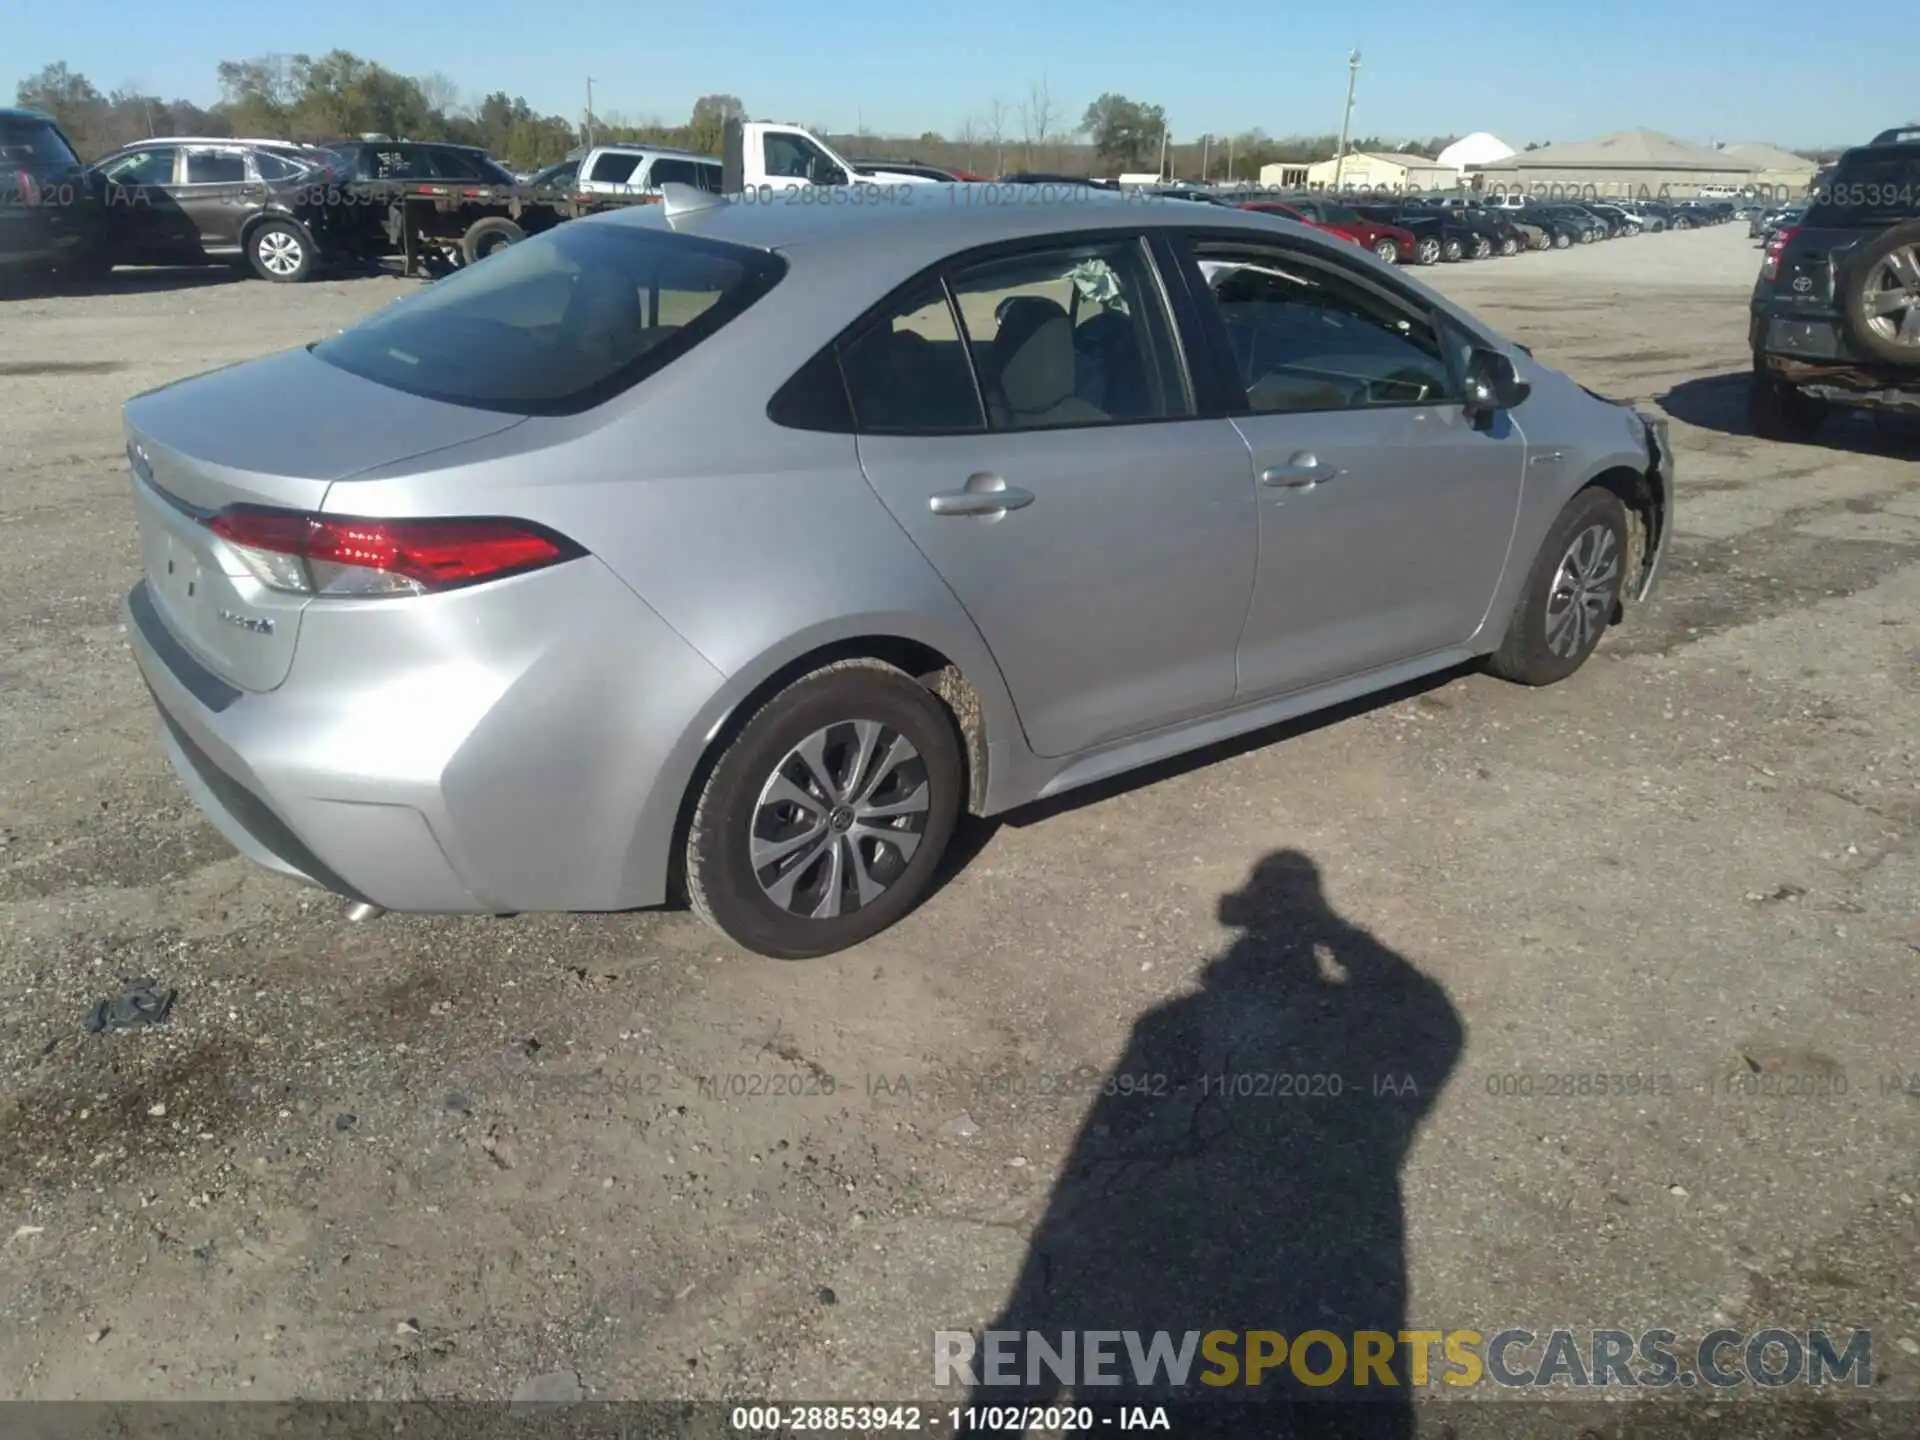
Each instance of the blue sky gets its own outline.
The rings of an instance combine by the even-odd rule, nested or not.
[[[1074,120],[1105,89],[1166,106],[1175,140],[1260,127],[1276,136],[1338,129],[1350,47],[1364,55],[1354,132],[1396,138],[1489,129],[1516,145],[1644,126],[1698,141],[1763,139],[1789,145],[1857,144],[1881,128],[1918,118],[1912,68],[1920,51],[1920,11],[1902,4],[1876,11],[1871,25],[1809,12],[1803,22],[1747,0],[1555,0],[1527,5],[1476,0],[1374,0],[1368,4],[1229,7],[1153,4],[1140,0],[1057,0],[1051,5],[989,0],[931,10],[878,0],[706,0],[674,7],[591,0],[542,7],[525,0],[471,0],[450,9],[371,0],[270,7],[253,0],[75,0],[33,6],[21,0],[4,26],[0,100],[40,65],[62,59],[106,90],[123,85],[206,103],[217,98],[215,63],[224,58],[345,48],[408,73],[443,71],[471,98],[502,88],[544,112],[580,114],[587,75],[594,75],[596,111],[632,120],[682,120],[699,93],[735,92],[753,115],[889,133],[949,132],[1000,97],[1014,134],[1029,81],[1045,75],[1055,107]]]

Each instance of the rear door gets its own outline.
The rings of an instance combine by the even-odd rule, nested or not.
[[[996,656],[1035,752],[1056,758],[1230,706],[1235,688],[1234,652],[1252,585],[1257,542],[1247,446],[1227,420],[1197,418],[1156,274],[1141,236],[1104,234],[1082,241],[1051,239],[923,278],[840,351],[860,430],[859,459],[876,493],[968,610]]]
[[[264,192],[258,181],[250,177],[245,149],[237,146],[187,146],[182,149],[181,171],[173,192],[193,234],[197,250],[206,257],[237,253],[239,249],[241,228],[262,202]]]
[[[1190,278],[1225,370],[1235,377],[1236,423],[1250,446],[1258,499],[1259,570],[1238,651],[1239,692],[1243,700],[1308,688],[1463,645],[1479,630],[1501,575],[1517,514],[1525,456],[1522,436],[1508,419],[1479,429],[1462,414],[1460,373],[1464,356],[1424,304],[1330,257],[1275,241],[1195,234],[1184,247]]]

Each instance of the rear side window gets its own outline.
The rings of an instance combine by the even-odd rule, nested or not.
[[[306,168],[281,155],[265,151],[254,151],[253,160],[260,179],[270,182],[278,182],[290,180],[306,172]]]
[[[929,277],[903,297],[891,313],[870,326],[841,350],[841,365],[859,429],[872,433],[976,431],[984,429],[984,420],[966,350],[945,291],[937,277]]]
[[[73,166],[80,162],[56,128],[48,122],[18,117],[0,118],[0,163],[10,167]]]
[[[246,179],[246,160],[243,152],[211,151],[188,151],[184,184],[226,184],[243,183]]]
[[[649,176],[649,185],[656,187],[669,183],[681,183],[717,193],[721,190],[721,170],[719,166],[692,160],[660,158],[653,163]]]
[[[362,378],[447,403],[526,415],[577,413],[598,404],[666,366],[741,313],[779,280],[786,263],[767,252],[627,226],[577,223],[564,225],[490,255],[488,264],[465,268],[312,348],[316,356]]]
[[[618,184],[628,183],[643,157],[633,153],[607,152],[597,158],[588,177],[591,181]]]
[[[1805,221],[1810,226],[1847,226],[1886,223],[1920,216],[1920,153],[1881,155],[1855,153],[1844,156],[1832,175],[1819,186]]]

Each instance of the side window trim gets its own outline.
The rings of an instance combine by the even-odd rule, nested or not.
[[[1416,301],[1328,257],[1317,256],[1305,246],[1289,243],[1286,237],[1252,234],[1244,230],[1182,229],[1172,239],[1188,287],[1193,291],[1213,365],[1226,377],[1234,377],[1239,370],[1223,319],[1214,305],[1197,302],[1209,290],[1200,271],[1197,245],[1218,244],[1273,251],[1285,256],[1288,262],[1324,273],[1387,302],[1410,319],[1426,325],[1432,333],[1442,364],[1456,386],[1464,380],[1446,349],[1445,336],[1449,318],[1442,312]],[[1255,413],[1239,387],[1229,381],[1223,387],[1229,415],[1247,416]],[[1368,408],[1387,409],[1460,404],[1459,394],[1432,400],[1379,405]]]

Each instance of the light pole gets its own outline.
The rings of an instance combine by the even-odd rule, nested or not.
[[[593,93],[594,78],[589,76],[586,82],[586,93],[585,134],[586,145],[590,149],[594,143],[593,116]]]
[[[1354,105],[1357,74],[1361,64],[1360,53],[1356,48],[1349,56],[1349,83],[1332,187],[1337,192],[1340,186],[1350,131],[1350,123]]]

